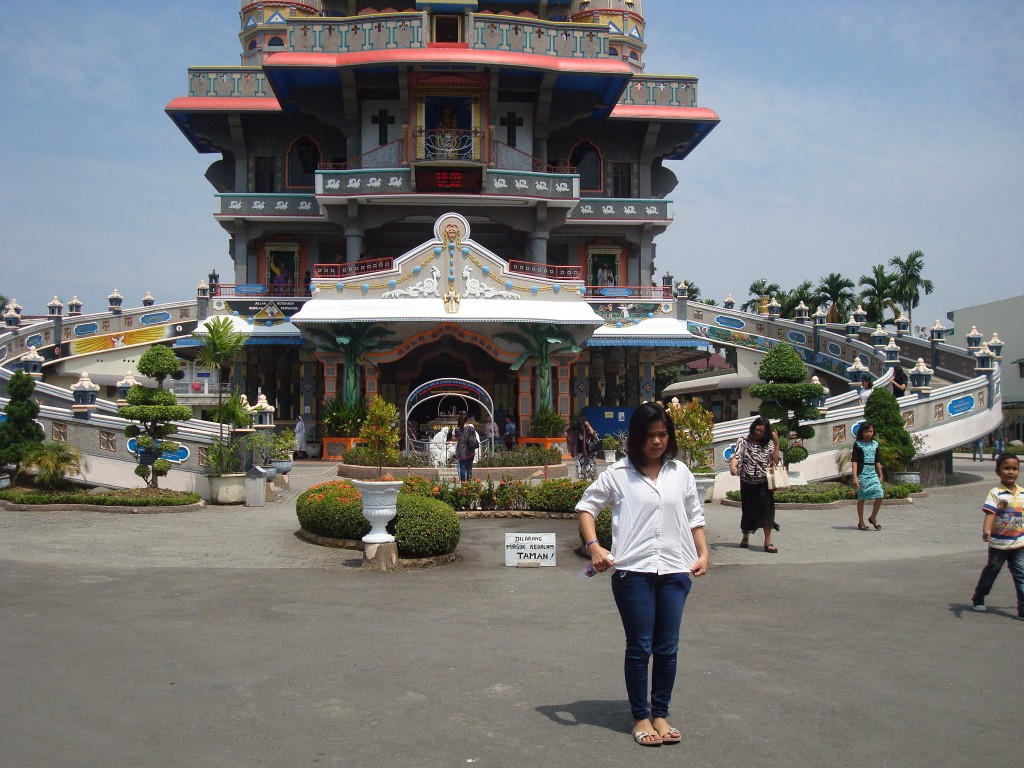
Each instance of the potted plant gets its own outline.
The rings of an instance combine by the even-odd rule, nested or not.
[[[366,455],[377,467],[378,481],[352,480],[353,485],[361,492],[364,516],[371,524],[371,531],[361,540],[369,544],[393,543],[396,539],[386,531],[387,523],[395,516],[398,491],[404,484],[383,473],[383,466],[396,463],[398,456],[399,439],[397,429],[398,413],[396,407],[379,396],[374,396],[367,407],[365,420],[359,434]]]
[[[296,449],[296,439],[293,432],[288,429],[274,433],[271,439],[270,458],[278,474],[287,475],[293,465],[293,455]]]
[[[272,464],[271,455],[274,437],[272,431],[268,428],[258,428],[244,438],[247,450],[251,451],[253,464],[262,468],[266,475],[268,481],[276,475],[276,467]]]
[[[321,413],[324,433],[322,452],[322,459],[327,460],[338,460],[344,451],[352,448],[359,441],[360,431],[367,414],[367,407],[362,399],[347,403],[338,397],[325,400]]]
[[[616,461],[617,449],[618,445],[616,439],[611,435],[606,435],[601,441],[601,446],[604,456],[604,460],[610,463]]]
[[[206,462],[212,473],[208,478],[211,500],[216,504],[240,504],[245,500],[244,475],[240,470],[242,466],[241,451],[241,440],[222,440],[216,437],[213,444],[208,448]]]
[[[706,500],[707,493],[715,485],[715,474],[713,468],[714,458],[710,449],[713,443],[713,417],[710,411],[706,409],[698,398],[693,398],[684,404],[675,399],[670,404],[668,410],[673,422],[680,459],[691,469],[697,482],[698,493],[702,501]]]
[[[563,454],[567,453],[566,435],[567,423],[552,407],[542,405],[537,410],[530,421],[530,436],[520,438],[519,443],[523,445],[536,444],[546,448],[558,447]]]

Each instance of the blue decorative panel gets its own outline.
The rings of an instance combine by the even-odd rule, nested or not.
[[[268,287],[261,284],[243,284],[234,286],[236,295],[257,295],[266,294],[268,291]]]
[[[186,461],[190,456],[190,452],[187,447],[180,444],[178,450],[173,452],[163,452],[162,458],[174,463],[180,464]],[[136,438],[130,438],[127,442],[126,446],[129,453],[136,454],[137,452]]]
[[[719,326],[738,330],[745,328],[745,322],[740,319],[727,316],[717,316],[715,319],[715,323]]]
[[[856,439],[859,435],[860,430],[864,422],[860,421],[853,425],[851,432]]]
[[[726,461],[730,461],[735,451],[735,445],[728,446],[723,452],[723,457]]]
[[[599,290],[600,295],[607,297],[627,297],[632,295],[632,291],[628,288],[623,287],[619,288],[613,287],[606,287]]]
[[[842,355],[842,347],[837,343],[833,342],[829,342],[826,347],[827,352],[833,355],[840,356]]]
[[[169,322],[171,319],[171,313],[164,311],[155,313],[143,315],[140,319],[140,323],[143,325],[154,325]]]
[[[37,348],[41,346],[43,342],[42,335],[36,334],[27,338],[25,343],[27,347],[35,347]]]
[[[954,400],[949,403],[947,407],[947,411],[950,416],[957,416],[969,412],[974,409],[975,403],[975,399],[971,394]]]
[[[805,334],[795,331],[788,331],[787,338],[794,343],[804,345],[807,343],[807,338]]]
[[[77,325],[74,328],[74,332],[76,336],[85,336],[93,334],[97,332],[99,327],[97,323],[87,323],[83,324]]]
[[[2,347],[4,348],[0,348],[0,361],[6,359],[8,353],[6,347]]]

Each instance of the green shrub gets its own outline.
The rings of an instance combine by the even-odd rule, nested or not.
[[[481,489],[479,501],[480,509],[485,510],[492,510],[496,509],[496,503],[497,495],[496,486],[492,478],[488,478]]]
[[[844,500],[856,500],[856,490],[853,486],[840,483],[811,483],[805,486],[794,486],[785,490],[777,491],[774,495],[776,503],[823,504]],[[914,493],[919,493],[923,490],[920,484],[911,483],[907,484],[882,484],[886,499],[903,499]],[[726,497],[733,501],[741,501],[740,491],[728,491]]]
[[[566,479],[556,479],[543,482],[531,488],[528,497],[529,509],[558,513],[573,513],[581,497],[591,481]]]
[[[402,492],[406,494],[424,496],[429,498],[433,498],[438,488],[437,483],[424,477],[412,475],[403,479],[403,485]]]
[[[557,465],[562,463],[562,456],[560,450],[553,448],[548,449],[532,444],[528,444],[511,451],[496,451],[480,458],[474,466],[481,467],[507,467]]]
[[[531,422],[530,431],[532,437],[547,438],[556,438],[565,436],[567,426],[566,421],[551,406],[543,405],[537,409]]]
[[[453,505],[455,509],[464,510],[472,510],[477,508],[481,491],[483,487],[482,483],[477,480],[470,479],[456,485],[454,489],[455,504]]]
[[[182,492],[165,489],[123,489],[107,491],[101,494],[90,494],[80,490],[59,492],[38,492],[20,488],[10,488],[0,491],[0,499],[19,504],[86,504],[102,506],[122,506],[141,507],[164,506],[182,506],[198,503],[201,499],[197,493]]]
[[[371,525],[361,514],[362,505],[360,493],[347,481],[332,481],[313,486],[299,496],[296,502],[296,511],[301,527],[309,532],[326,537],[344,539],[360,539],[369,532]]]
[[[459,518],[452,507],[438,500],[416,495],[399,494],[396,519],[389,526],[393,525],[400,556],[407,557],[428,557],[446,554],[455,550],[461,537],[461,526]]]
[[[388,531],[395,535],[400,556],[408,557],[425,557],[443,554],[453,551],[459,542],[461,531],[459,520],[452,507],[442,501],[414,493],[399,492],[396,518],[388,524]],[[359,540],[369,532],[371,526],[361,513],[362,504],[360,495],[349,481],[330,481],[310,488],[297,498],[296,511],[301,527],[311,533],[331,538]]]
[[[496,490],[496,508],[502,510],[524,510],[529,508],[529,497],[530,485],[522,481],[501,479]]]

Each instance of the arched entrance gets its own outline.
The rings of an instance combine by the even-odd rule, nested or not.
[[[440,378],[425,383],[415,388],[406,399],[403,424],[406,437],[405,450],[419,449],[411,435],[410,423],[413,413],[420,407],[433,401],[459,400],[476,402],[481,408],[489,423],[494,420],[494,406],[492,397],[478,384],[464,379],[454,378]],[[494,451],[494,437],[489,434],[480,436],[481,443],[488,443],[490,451]],[[454,405],[453,412],[444,414],[451,417],[457,416],[458,410],[469,410]]]

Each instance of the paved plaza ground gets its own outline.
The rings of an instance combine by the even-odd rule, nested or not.
[[[580,582],[574,521],[464,520],[459,562],[445,567],[393,574],[363,572],[359,553],[317,547],[295,538],[294,498],[302,488],[329,477],[328,464],[297,465],[292,489],[271,506],[135,516],[74,512],[0,512],[0,765],[15,768],[66,766],[238,766],[588,766],[641,764],[683,766],[967,766],[1020,763],[1020,672],[1018,660],[1024,641],[1009,573],[1001,573],[985,615],[970,610],[969,597],[984,560],[980,506],[995,477],[992,466],[956,460],[959,484],[932,492],[912,505],[882,507],[883,531],[859,532],[854,509],[779,512],[778,555],[737,548],[739,510],[712,503],[706,507],[713,568],[694,588],[684,615],[679,675],[670,719],[684,732],[683,744],[646,750],[632,744],[621,669],[624,641],[606,575]],[[557,532],[557,568],[504,568],[502,546],[505,531]]]

